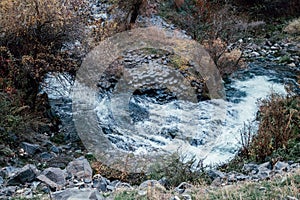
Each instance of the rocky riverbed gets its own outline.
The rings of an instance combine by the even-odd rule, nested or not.
[[[0,169],[0,199],[10,199],[16,197],[20,197],[28,199],[43,199],[66,200],[74,199],[79,200],[88,199],[92,200],[113,199],[115,195],[118,191],[135,190],[140,197],[146,196],[149,189],[157,188],[166,191],[168,180],[164,178],[157,180],[146,180],[139,185],[135,185],[117,180],[110,180],[98,174],[94,174],[88,160],[83,157],[81,157],[69,162],[65,168],[50,167],[45,169],[40,170],[34,165],[28,164],[21,168],[17,168],[10,166]],[[207,173],[212,182],[211,186],[223,186],[235,184],[242,181],[258,181],[267,180],[279,174],[283,175],[289,172],[295,172],[300,169],[300,163],[284,162],[279,161],[274,164],[267,162],[259,165],[250,163],[243,166],[242,173],[232,172],[225,173],[215,169],[208,169]],[[191,193],[194,187],[193,185],[183,182],[173,189],[173,197],[170,199],[191,199]]]

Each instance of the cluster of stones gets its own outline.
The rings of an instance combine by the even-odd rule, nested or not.
[[[72,161],[63,169],[54,167],[47,168],[42,171],[38,170],[36,165],[28,164],[21,168],[6,167],[0,170],[0,199],[7,199],[13,197],[23,197],[28,198],[39,197],[43,199],[65,200],[70,199],[91,199],[96,200],[109,199],[113,199],[117,191],[135,191],[141,197],[146,196],[149,189],[158,189],[162,191],[167,191],[166,186],[167,180],[163,178],[159,180],[148,180],[137,186],[133,186],[128,183],[117,180],[110,180],[104,177],[99,174],[93,175],[92,169],[88,161],[84,157],[80,157]],[[207,171],[208,176],[212,179],[212,186],[220,186],[231,185],[241,181],[257,181],[269,179],[278,174],[282,174],[288,172],[293,172],[300,168],[300,163],[288,163],[279,161],[273,165],[269,162],[261,164],[245,164],[242,170],[245,173],[230,172],[226,173],[213,169]],[[189,183],[183,182],[174,189],[172,200],[183,199],[192,199],[191,195],[195,187]]]
[[[258,45],[254,43],[252,38],[249,38],[247,42],[246,40],[247,45],[244,50],[243,54],[246,59],[253,60],[257,60],[271,62],[279,64],[286,65],[290,67],[300,67],[300,44],[295,42],[289,41],[285,41],[273,42],[267,39],[266,38],[262,45]],[[238,41],[242,43],[244,42],[242,39]]]

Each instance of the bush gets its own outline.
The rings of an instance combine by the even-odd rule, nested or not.
[[[76,26],[78,26],[78,21],[76,21],[76,4],[80,4],[80,0],[68,0],[64,1],[52,0],[4,0],[0,2],[0,35],[1,37],[0,46],[5,46],[10,49],[13,55],[19,58],[23,55],[29,55],[34,56],[40,53],[52,52],[59,50],[62,46],[63,42],[77,39],[78,35],[76,32]]]
[[[282,156],[280,159],[299,159],[299,154],[296,154],[299,152],[300,134],[300,97],[296,96],[289,96],[285,98],[281,96],[273,93],[270,97],[262,101],[261,100],[260,112],[259,110],[260,123],[258,131],[254,136],[250,138],[248,134],[243,133],[246,146],[244,145],[243,151],[241,155],[257,162],[263,162],[272,157],[280,155]],[[246,132],[249,130],[251,129],[246,129]],[[293,158],[292,155],[296,156]],[[251,139],[251,142],[248,141]]]
[[[19,90],[24,103],[34,107],[36,95],[38,91],[39,83],[47,72],[52,71],[68,71],[74,72],[79,64],[80,60],[73,52],[61,51],[62,46],[66,42],[80,39],[82,35],[78,28],[80,26],[79,19],[76,14],[81,5],[81,0],[68,0],[64,1],[52,0],[27,0],[23,1],[19,0],[4,0],[0,2],[0,62],[1,66],[0,77],[0,89],[4,92],[15,92]]]
[[[234,0],[233,2],[238,6],[241,11],[246,11],[250,14],[255,18],[259,17],[260,19],[263,18],[267,19],[279,17],[286,17],[299,16],[300,12],[300,1],[298,0],[245,0]]]
[[[160,180],[158,179],[165,178],[166,180],[166,186],[169,188],[177,187],[180,183],[184,182],[188,182],[192,184],[206,183],[210,183],[212,181],[211,180],[205,171],[201,160],[196,163],[194,158],[187,161],[184,161],[184,160],[179,154],[175,153],[168,158],[168,159],[161,163],[157,163],[149,168],[148,179]],[[195,169],[195,164],[197,164],[197,170],[193,169],[194,167]]]

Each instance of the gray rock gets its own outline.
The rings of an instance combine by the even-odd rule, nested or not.
[[[52,199],[55,200],[103,200],[105,199],[97,190],[88,188],[82,189],[72,188],[70,188],[68,189],[52,193]]]
[[[132,186],[128,183],[122,182],[120,182],[116,184],[115,189],[132,189]]]
[[[169,199],[171,200],[179,200],[181,199],[177,196],[174,196]]]
[[[207,172],[209,176],[213,179],[218,178],[218,177],[222,179],[225,178],[224,172],[223,174],[222,172],[218,170],[210,169],[211,170],[207,170],[209,171]]]
[[[274,170],[283,171],[287,171],[291,168],[290,167],[288,163],[278,161],[274,166]]]
[[[252,174],[256,174],[258,170],[258,165],[257,164],[249,163],[248,164],[244,164],[243,168],[242,169],[244,172]]]
[[[181,195],[183,200],[192,200],[192,198],[190,194],[183,194]]]
[[[176,189],[174,190],[180,194],[184,193],[187,189],[191,189],[193,186],[190,184],[186,182],[182,182],[180,185],[175,188]]]
[[[162,178],[158,181],[162,186],[166,187],[168,185],[168,181],[167,178],[164,177]]]
[[[22,142],[21,144],[21,148],[23,148],[26,153],[30,155],[33,155],[39,151],[40,151],[40,146],[36,144],[26,143],[28,142]]]
[[[286,200],[300,200],[298,198],[291,196],[288,195],[286,198]]]
[[[81,157],[69,163],[67,167],[66,168],[67,172],[71,174],[71,175],[77,179],[88,179],[92,180],[92,169],[88,161],[88,160],[83,157]]]
[[[60,148],[54,145],[50,148],[50,152],[51,151],[55,153],[61,153],[62,151]]]
[[[4,182],[3,178],[4,177],[0,176],[0,188]]]
[[[9,186],[7,187],[1,188],[0,191],[0,199],[8,199],[6,198],[1,198],[4,197],[12,197],[15,192],[16,192],[17,188],[17,186]]]
[[[144,182],[140,184],[139,189],[141,190],[145,189],[149,187],[157,187],[155,186],[163,187],[160,183],[159,181],[155,180],[148,180],[144,181]]]
[[[260,179],[265,179],[270,178],[271,173],[272,171],[267,168],[260,168],[257,174],[257,177]]]
[[[44,152],[40,154],[39,157],[44,161],[49,161],[52,157],[53,159],[53,155],[52,154],[47,152]]]
[[[34,180],[40,172],[39,171],[36,167],[36,166],[29,164],[27,164],[27,165],[20,169],[17,173],[10,177],[9,178],[7,185],[12,185],[12,186],[21,184],[25,184],[26,182],[30,182]]]
[[[55,168],[51,167],[46,169],[36,178],[43,182],[49,186],[53,189],[61,189],[66,183],[66,173],[65,171],[60,169],[61,168]]]
[[[93,177],[93,182],[92,186],[93,188],[97,188],[98,190],[102,192],[106,192],[107,191],[107,187],[110,183],[110,181],[104,177],[102,177],[102,176],[98,174]]]
[[[1,169],[0,170],[0,176],[3,178],[7,178],[12,176],[20,170],[22,168],[17,168],[10,166],[6,166],[8,167],[5,167]]]
[[[267,162],[260,164],[258,167],[258,169],[262,169],[265,168],[271,170],[272,169],[272,165],[271,162]]]
[[[253,51],[251,54],[251,56],[257,57],[260,56],[260,53]]]

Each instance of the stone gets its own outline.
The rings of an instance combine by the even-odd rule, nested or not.
[[[105,178],[101,176],[93,180],[92,188],[93,186],[93,188],[97,188],[98,190],[102,192],[106,192],[108,190],[107,187],[109,185],[109,181]]]
[[[271,174],[271,170],[270,170],[267,168],[260,168],[257,174],[257,177],[260,179],[268,179],[269,178]]]
[[[288,195],[286,198],[286,200],[300,200],[298,198],[291,196]]]
[[[92,180],[92,169],[88,161],[88,160],[83,157],[79,157],[79,158],[69,163],[66,168],[67,172],[71,174],[71,175],[77,179],[88,179]]]
[[[50,148],[50,152],[51,151],[55,153],[61,153],[62,151],[60,148],[54,145]]]
[[[43,161],[48,161],[52,159],[53,157],[54,156],[50,153],[46,152],[42,152],[39,156]]]
[[[159,180],[158,181],[162,186],[166,187],[168,185],[168,181],[167,178],[164,177]]]
[[[57,190],[62,188],[66,183],[66,174],[65,170],[61,170],[60,168],[57,168],[51,167],[46,169],[36,178],[48,185],[50,188],[55,189]]]
[[[32,182],[37,176],[40,172],[36,167],[36,166],[29,164],[27,164],[22,168],[15,174],[13,176],[9,177],[9,179],[7,183],[7,185],[15,186],[16,185],[24,184],[28,182]]]
[[[52,199],[55,200],[103,200],[105,199],[97,190],[88,188],[81,189],[73,188],[69,188],[67,189],[52,193]]]
[[[149,187],[158,187],[156,186],[160,187],[164,187],[158,182],[160,181],[154,180],[148,180],[144,181],[144,182],[140,184],[139,188],[140,190],[147,189]]]
[[[287,65],[290,67],[296,67],[296,64],[295,63],[291,63]]]
[[[4,180],[2,176],[0,176],[0,188],[4,182]]]
[[[272,165],[271,162],[266,162],[261,164],[258,166],[258,170],[259,169],[265,168],[271,170],[272,169]]]
[[[241,169],[244,171],[251,174],[256,174],[258,170],[258,165],[257,164],[249,163],[248,164],[244,164],[243,168]]]
[[[193,186],[190,184],[186,182],[183,182],[179,184],[180,185],[176,187],[175,190],[177,192],[180,194],[184,193],[187,189],[191,189]]]
[[[174,196],[169,199],[171,200],[179,200],[181,199],[177,196]]]
[[[122,182],[120,182],[115,185],[115,189],[132,189],[132,186],[128,183]]]
[[[273,168],[275,170],[281,171],[285,171],[285,172],[289,170],[290,168],[289,164],[284,162],[279,161],[277,162],[276,162]]]
[[[209,171],[207,172],[209,176],[213,179],[218,178],[218,177],[222,179],[226,177],[225,176],[224,173],[218,170],[210,169],[211,170],[207,170]]]
[[[260,56],[260,53],[253,51],[251,54],[251,56],[257,57]]]
[[[5,167],[1,169],[0,170],[0,177],[1,175],[4,179],[5,178],[9,177],[13,175],[19,170],[20,170],[20,168],[16,168],[12,166],[8,166],[6,167]]]
[[[183,197],[183,200],[192,200],[192,198],[190,194],[184,194],[180,195]]]
[[[30,155],[33,155],[39,151],[40,151],[40,146],[36,144],[26,143],[28,142],[22,142],[21,144],[21,148],[23,148],[26,153]]]
[[[10,186],[2,188],[0,190],[0,199],[8,199],[6,198],[1,198],[4,197],[12,197],[13,195],[17,190],[17,186]]]

